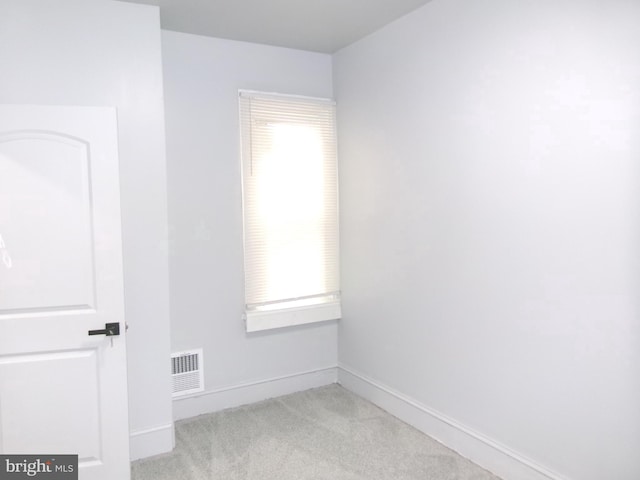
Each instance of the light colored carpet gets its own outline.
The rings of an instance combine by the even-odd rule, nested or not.
[[[368,402],[337,385],[324,387],[181,421],[176,423],[176,449],[170,454],[132,463],[132,480],[418,480],[500,480],[495,476]]]

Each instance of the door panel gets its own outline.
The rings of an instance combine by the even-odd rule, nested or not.
[[[94,272],[92,242],[92,226],[88,144],[69,137],[39,132],[24,132],[20,134],[0,136],[0,191],[5,202],[0,206],[0,217],[7,223],[4,234],[5,243],[10,241],[12,261],[21,266],[13,271],[11,281],[5,282],[0,300],[0,313],[7,310],[20,311],[47,310],[53,308],[94,308]]]
[[[79,462],[94,461],[102,457],[101,451],[99,416],[100,406],[96,401],[99,397],[98,380],[95,373],[98,369],[96,349],[13,356],[0,360],[0,375],[3,379],[3,388],[7,388],[2,397],[2,412],[3,442],[6,446],[5,453],[21,453],[32,450],[32,442],[35,437],[43,452],[71,452],[79,454]],[[43,398],[48,403],[66,406],[60,416],[52,417],[49,410],[43,407]],[[67,384],[63,386],[59,380],[61,372],[65,372]],[[78,385],[70,385],[72,380]]]
[[[0,106],[0,230],[3,261],[0,261],[0,452],[26,454],[79,454],[81,480],[129,479],[129,467],[126,363],[116,119],[115,110],[106,108],[64,107]],[[106,323],[120,323],[121,336],[88,335],[89,330],[104,329]]]

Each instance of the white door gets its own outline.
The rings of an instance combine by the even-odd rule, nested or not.
[[[0,454],[79,454],[80,480],[129,480],[129,459],[126,360],[116,115],[114,109],[85,107],[0,106]],[[88,335],[89,330],[104,330],[107,323],[119,325],[120,336]]]

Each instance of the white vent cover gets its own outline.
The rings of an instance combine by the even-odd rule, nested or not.
[[[204,391],[203,362],[203,349],[195,349],[189,351],[171,353],[172,384],[172,396],[176,397]]]

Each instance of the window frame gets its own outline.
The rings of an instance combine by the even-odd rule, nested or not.
[[[341,319],[339,248],[339,211],[337,141],[335,111],[335,101],[331,99],[246,90],[238,90],[240,130],[240,159],[242,186],[243,242],[243,274],[245,287],[244,298],[245,307],[243,316],[246,332],[252,332]],[[247,210],[250,206],[247,200],[247,177],[248,166],[254,163],[252,138],[253,130],[252,108],[246,104],[255,98],[264,101],[272,100],[283,102],[315,104],[325,109],[328,105],[331,109],[330,144],[333,148],[329,155],[323,155],[322,169],[326,169],[326,160],[332,162],[329,167],[334,174],[332,187],[335,191],[335,213],[334,224],[331,231],[335,238],[335,248],[330,266],[333,272],[332,280],[335,284],[337,275],[337,289],[330,292],[323,292],[314,296],[318,303],[304,304],[304,297],[282,299],[282,302],[265,302],[262,306],[273,303],[279,306],[259,308],[252,307],[248,299],[248,282],[247,239],[248,232],[247,219]],[[325,234],[321,237],[326,240]]]

